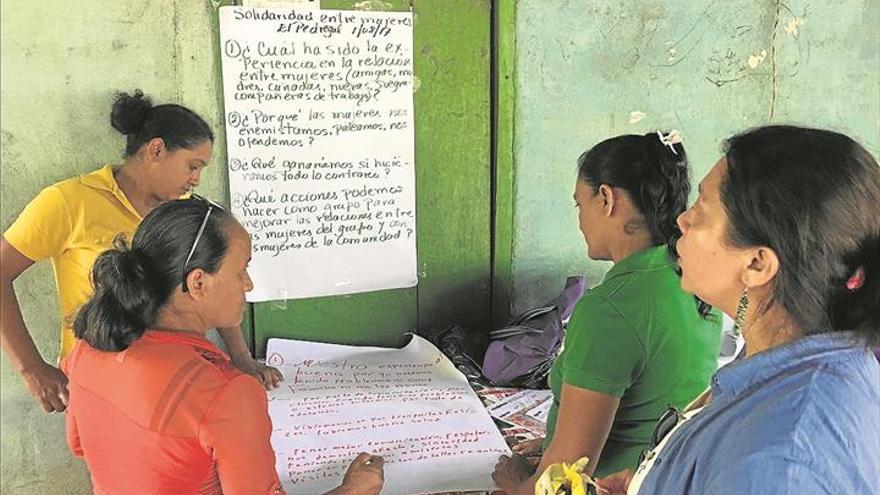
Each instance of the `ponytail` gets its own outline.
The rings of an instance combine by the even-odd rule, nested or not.
[[[642,135],[623,135],[603,141],[581,155],[579,159],[579,177],[596,191],[603,183],[625,190],[628,194],[641,218],[645,229],[649,232],[653,245],[665,245],[672,258],[678,258],[675,245],[681,234],[676,219],[686,209],[690,188],[689,169],[685,149],[674,133],[653,132]],[[710,314],[711,306],[695,297],[698,312],[705,318]]]
[[[114,102],[111,110],[110,121],[112,127],[123,135],[128,136],[138,133],[142,128],[153,106],[152,100],[148,97],[144,95],[142,91],[138,89],[131,95],[123,92],[117,93],[114,97]]]
[[[116,352],[126,349],[143,335],[146,330],[155,324],[161,310],[180,287],[188,272],[198,268],[208,273],[216,273],[228,249],[226,229],[235,222],[234,218],[219,206],[202,198],[194,196],[190,199],[169,201],[156,207],[143,219],[129,247],[123,234],[116,238],[111,249],[98,256],[92,270],[93,296],[80,310],[74,320],[74,335],[99,350]]]
[[[579,160],[579,177],[596,190],[604,183],[624,190],[628,193],[648,232],[654,245],[666,245],[671,254],[675,254],[674,245],[680,234],[676,221],[677,217],[686,209],[690,187],[687,157],[681,142],[671,140],[659,131],[642,135],[623,135],[603,141],[584,153]]]
[[[154,138],[161,138],[164,142],[167,150],[192,149],[206,140],[213,143],[215,137],[210,127],[203,118],[188,108],[174,104],[165,104],[154,106],[152,100],[139,89],[130,94],[121,91],[115,95],[110,117],[111,126],[126,137],[126,147],[124,155],[127,158],[137,154],[142,147]]]
[[[659,132],[644,135],[645,156],[646,165],[643,170],[643,179],[638,187],[636,205],[641,214],[655,244],[665,244],[671,255],[676,256],[675,244],[681,234],[677,221],[678,216],[686,210],[690,188],[687,156],[683,146],[679,143],[667,143],[662,141]]]
[[[95,291],[93,296],[79,311],[74,322],[74,333],[77,338],[84,340],[96,349],[113,352],[122,351],[142,336],[146,329],[154,323],[160,306],[157,302],[150,259],[139,250],[130,249],[122,233],[114,241],[113,248],[101,254],[96,260],[92,270],[92,281]]]
[[[874,336],[868,341],[872,344],[880,343],[880,338],[877,334],[880,329],[880,232],[863,241],[857,250],[844,258],[844,276],[835,278],[832,283],[827,312],[831,321],[831,328],[847,329]]]

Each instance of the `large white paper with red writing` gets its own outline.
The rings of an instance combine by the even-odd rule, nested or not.
[[[499,456],[510,452],[490,417],[464,377],[438,349],[420,337],[414,336],[404,349],[346,346],[271,338],[267,350],[267,363],[280,369],[286,378],[281,387],[269,393],[269,412],[273,422],[272,445],[275,450],[279,475],[288,493],[307,494],[323,493],[339,485],[351,460],[361,451],[381,455],[386,459],[384,495],[396,495],[492,489],[491,473]]]

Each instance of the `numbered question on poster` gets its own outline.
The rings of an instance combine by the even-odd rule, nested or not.
[[[277,339],[270,339],[267,349],[267,363],[280,369],[286,378],[282,386],[269,393],[269,409],[273,427],[272,440],[279,476],[289,493],[315,494],[324,493],[339,485],[350,462],[360,452],[370,452],[385,458],[385,484],[382,495],[398,495],[491,490],[494,486],[490,475],[500,455],[509,454],[509,450],[492,420],[464,377],[440,351],[425,339],[415,336],[404,349],[367,348]]]
[[[416,228],[414,159],[412,13],[343,11],[285,8],[221,7],[220,12],[223,85],[231,204],[234,213],[251,234],[253,259],[249,268],[256,288],[247,296],[251,302],[333,295],[414,286],[416,282]]]

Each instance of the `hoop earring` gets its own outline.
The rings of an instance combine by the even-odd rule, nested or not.
[[[738,337],[742,335],[742,331],[744,328],[747,311],[749,306],[748,287],[746,287],[743,291],[740,297],[735,317],[733,331],[734,335]]]

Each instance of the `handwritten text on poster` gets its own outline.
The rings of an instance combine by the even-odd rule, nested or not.
[[[223,82],[231,200],[233,211],[252,235],[253,259],[250,270],[256,286],[247,298],[251,301],[310,297],[414,286],[416,281],[412,26],[412,13],[223,7],[220,14]]]

